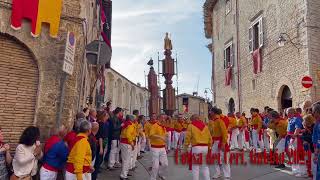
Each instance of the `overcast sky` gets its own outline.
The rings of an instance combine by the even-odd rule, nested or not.
[[[163,40],[166,32],[171,33],[174,52],[178,53],[179,83],[179,93],[191,93],[197,90],[197,85],[199,80],[199,85],[198,90],[200,95],[204,96],[204,88],[210,88],[211,80],[211,55],[206,46],[209,42],[204,36],[203,14],[202,7],[205,0],[113,0],[112,44],[113,48],[113,54],[111,66],[119,72],[135,83],[139,82],[144,86],[145,82],[144,75],[144,71],[148,74],[149,68],[146,63],[152,56],[156,65],[155,69],[157,70],[157,52],[160,52],[160,59],[163,59]]]

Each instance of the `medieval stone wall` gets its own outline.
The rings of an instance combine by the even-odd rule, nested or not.
[[[318,46],[310,43],[310,39],[315,37],[319,31],[317,30],[310,31],[306,22],[310,21],[310,25],[315,25],[318,9],[314,8],[310,9],[311,3],[315,5],[320,4],[316,1],[309,1],[308,8],[305,1],[291,0],[293,1],[261,0],[249,0],[245,1],[239,1],[239,36],[240,48],[239,52],[240,56],[241,102],[241,110],[248,112],[251,107],[262,108],[267,105],[279,110],[281,107],[281,97],[284,86],[288,86],[292,95],[293,106],[298,106],[305,100],[310,98],[310,91],[303,91],[301,84],[301,78],[305,75],[309,75],[309,58],[312,53],[315,59],[318,55]],[[226,87],[224,84],[225,73],[223,69],[223,52],[225,43],[232,39],[236,47],[236,0],[231,0],[232,4],[232,11],[226,16],[225,9],[226,1],[220,0],[215,6],[213,12],[213,47],[215,67],[215,86],[217,97],[217,105],[222,108],[224,112],[228,112],[228,99],[233,98],[236,104],[236,111],[238,111],[237,90],[239,87],[233,82],[231,86]],[[260,15],[263,19],[263,35],[264,44],[262,48],[262,59],[263,65],[262,72],[255,75],[253,72],[253,66],[252,55],[249,50],[249,28],[253,20]],[[294,43],[299,43],[307,46],[296,48],[293,44],[289,43],[289,39],[286,35],[287,42],[284,47],[279,47],[277,43],[280,33],[287,33]],[[237,79],[237,67],[233,66],[233,81]],[[318,65],[312,65],[313,68],[317,68],[319,64],[319,60],[313,60]],[[237,53],[235,48],[234,55],[236,61]],[[317,98],[313,94],[312,98]],[[313,43],[317,43],[316,39]],[[307,10],[309,13],[307,17]]]

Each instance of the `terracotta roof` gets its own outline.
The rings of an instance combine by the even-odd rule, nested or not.
[[[212,12],[214,7],[218,0],[206,0],[203,6],[204,20],[204,25],[205,37],[209,39],[212,37]]]

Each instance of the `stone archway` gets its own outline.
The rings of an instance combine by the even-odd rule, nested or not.
[[[39,85],[39,73],[38,66],[32,53],[25,45],[11,37],[0,34],[0,100],[0,123],[6,139],[9,143],[16,144],[22,131],[27,127],[33,124],[35,119],[38,89]]]
[[[283,85],[280,89],[278,95],[279,93],[278,99],[279,109],[281,112],[285,109],[291,107],[292,107],[293,98],[292,97],[292,93],[290,89],[287,85]]]
[[[228,112],[231,113],[235,113],[235,102],[233,98],[231,98],[229,99],[228,108]]]
[[[119,77],[117,80],[117,87],[116,92],[117,90],[117,95],[115,105],[116,103],[118,107],[123,107],[122,100],[123,93],[121,92],[123,91],[122,86],[122,81]]]

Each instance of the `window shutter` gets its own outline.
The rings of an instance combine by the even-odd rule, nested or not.
[[[228,68],[227,67],[227,63],[226,54],[226,49],[224,49],[224,69]]]
[[[263,30],[263,20],[262,16],[259,20],[259,27],[258,25],[259,31],[259,47],[261,48],[262,47],[264,42],[263,41],[264,36],[263,38],[264,35]]]
[[[235,45],[231,44],[230,49],[230,62],[231,66],[234,66],[234,46]]]
[[[252,53],[253,53],[253,26],[250,26],[249,29],[249,52]]]

